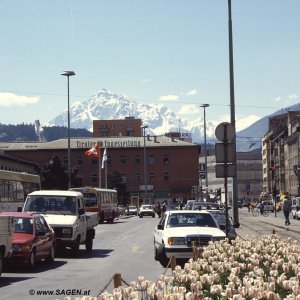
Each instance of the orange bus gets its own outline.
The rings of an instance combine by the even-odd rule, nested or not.
[[[93,212],[98,212],[99,222],[102,223],[105,221],[109,222],[113,222],[116,217],[119,217],[118,207],[117,206],[118,202],[117,197],[117,191],[113,189],[106,189],[91,187],[80,187],[76,188],[72,188],[69,190],[81,192],[83,194],[85,203],[86,211]]]

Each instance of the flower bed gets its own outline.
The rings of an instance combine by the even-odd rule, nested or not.
[[[141,299],[168,299],[172,300],[213,299],[219,299],[223,300],[230,299],[287,299],[300,300],[300,241],[284,240],[274,234],[264,236],[260,239],[252,238],[246,241],[238,238],[230,244],[227,240],[212,243],[205,247],[197,260],[192,259],[182,267],[177,266],[172,275],[168,276],[161,275],[156,283],[146,280],[141,275],[137,282],[132,282],[129,287],[119,287],[110,293],[106,291],[99,296],[101,300]]]

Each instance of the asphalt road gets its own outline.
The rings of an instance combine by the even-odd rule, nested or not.
[[[100,292],[104,290],[113,291],[113,274],[120,273],[124,284],[139,280],[137,276],[143,276],[150,281],[157,281],[160,275],[166,271],[167,276],[171,274],[171,270],[165,270],[159,263],[154,260],[153,247],[153,231],[159,220],[158,218],[145,217],[141,219],[136,216],[132,217],[123,217],[112,224],[108,223],[101,224],[97,226],[93,252],[89,255],[85,251],[85,247],[81,246],[79,258],[73,258],[69,254],[56,258],[54,264],[39,263],[35,271],[31,273],[17,268],[11,269],[5,268],[4,272],[0,278],[0,299],[27,299],[34,300],[63,299],[69,293],[73,293],[73,298],[80,295],[78,290],[91,296],[98,296]],[[248,238],[254,236],[260,238],[266,234],[270,234],[274,231],[284,238],[290,237],[300,240],[300,220],[291,220],[291,225],[286,229],[282,212],[275,214],[270,213],[268,217],[261,216],[255,217],[244,208],[239,210],[239,214],[241,226],[236,231],[241,238]],[[37,295],[38,292],[53,292],[57,295]]]
[[[127,283],[138,280],[138,276],[145,276],[146,279],[153,281],[158,280],[159,276],[165,272],[159,263],[154,260],[153,239],[153,229],[158,224],[159,218],[145,217],[141,219],[135,216],[116,220],[113,224],[109,223],[101,224],[97,226],[93,252],[90,254],[85,253],[85,247],[81,246],[80,254],[78,258],[73,258],[67,254],[62,257],[56,258],[54,264],[39,263],[35,271],[29,274],[26,270],[21,271],[17,268],[11,269],[6,268],[0,279],[0,299],[28,299],[32,300],[37,299],[63,299],[66,294],[72,292],[76,294],[72,297],[80,296],[76,289],[80,289],[82,293],[87,293],[92,296],[96,296],[106,287],[107,291],[112,291],[113,287],[113,276],[117,273],[121,274],[121,278]],[[57,294],[54,296],[36,294],[42,291],[52,291]]]

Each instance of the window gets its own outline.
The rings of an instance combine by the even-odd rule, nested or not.
[[[141,178],[141,177],[140,173],[136,172],[138,173],[134,173],[134,182],[140,182]]]
[[[79,165],[83,165],[84,160],[83,157],[84,156],[78,156],[77,164]]]
[[[122,183],[126,183],[126,174],[124,173],[122,174],[121,175],[121,181]]]
[[[165,154],[163,157],[163,164],[169,164],[169,158],[168,154]]]
[[[63,165],[66,166],[68,165],[68,158],[67,157],[63,157]]]
[[[112,163],[112,159],[111,155],[107,155],[107,165],[111,165]]]
[[[140,164],[140,155],[135,155],[134,160],[134,161],[136,164]]]
[[[155,175],[153,172],[150,172],[149,175],[149,181],[152,182],[153,182]]]
[[[169,181],[169,173],[168,172],[164,172],[163,175],[163,181],[166,181],[164,182]]]
[[[92,174],[92,182],[94,183],[98,183],[98,175],[96,174]]]
[[[120,164],[122,165],[126,165],[126,157],[125,156],[121,156],[120,159]]]
[[[155,164],[155,159],[154,155],[149,155],[148,158],[148,164],[151,165]]]

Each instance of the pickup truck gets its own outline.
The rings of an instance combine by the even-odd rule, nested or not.
[[[68,248],[72,250],[74,256],[78,256],[80,245],[85,244],[86,251],[88,252],[92,251],[93,244],[93,240],[95,236],[95,227],[99,224],[98,214],[93,212],[86,212],[82,193],[74,191],[42,190],[28,194],[23,207],[23,212],[37,212],[43,215],[47,222],[53,229],[55,233],[56,245],[56,252],[61,252]]]
[[[13,227],[13,217],[5,216],[0,216],[0,276],[1,276],[3,268],[4,258],[9,257],[12,253],[12,247]]]

